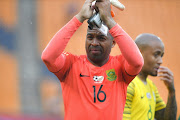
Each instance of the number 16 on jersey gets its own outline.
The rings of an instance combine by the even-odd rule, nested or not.
[[[96,99],[100,102],[104,102],[106,99],[106,93],[105,92],[101,90],[103,86],[104,85],[101,85],[98,91],[98,93],[96,93],[96,86],[93,86],[94,90],[94,103],[96,103]],[[99,95],[102,94],[104,95],[104,98],[102,99],[99,98]]]

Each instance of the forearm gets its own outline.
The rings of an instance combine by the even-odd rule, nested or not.
[[[59,67],[62,67],[62,64],[56,64],[58,58],[60,58],[64,56],[60,56],[64,50],[67,44],[72,36],[75,32],[80,26],[82,23],[78,21],[78,20],[75,16],[73,19],[69,21],[66,25],[57,32],[48,44],[44,50],[41,57],[43,61],[44,61],[48,68],[51,67],[52,67],[56,70],[61,68]],[[60,63],[64,63],[63,61]]]
[[[126,60],[125,67],[126,71],[131,75],[135,75],[139,73],[142,67],[144,62],[143,59],[143,58],[137,46],[130,36],[118,25],[114,26],[110,31],[111,35],[115,38],[114,39],[118,45],[120,49],[122,54]]]
[[[173,93],[169,93],[168,98],[168,100],[164,115],[164,119],[167,120],[176,120],[177,108],[176,100],[175,96],[175,92],[171,92]]]

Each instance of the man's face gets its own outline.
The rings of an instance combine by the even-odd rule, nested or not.
[[[147,75],[156,76],[157,76],[157,72],[159,68],[159,67],[162,63],[162,58],[164,54],[164,44],[160,41],[153,41],[151,45],[150,45],[145,48],[144,49],[143,51],[141,50],[144,60],[144,65],[141,71]]]
[[[114,45],[115,43],[112,38],[112,37],[108,32],[108,35],[106,36],[104,35],[95,28],[95,29],[90,30],[90,29],[87,30],[86,43],[85,48],[86,46],[86,51],[88,59],[91,59],[89,60],[95,63],[100,63],[104,61],[105,60],[107,60],[111,51],[111,49]]]

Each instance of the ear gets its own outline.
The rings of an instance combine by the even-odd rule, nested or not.
[[[114,39],[113,39],[112,43],[112,47],[110,48],[113,48],[114,47],[116,43]]]

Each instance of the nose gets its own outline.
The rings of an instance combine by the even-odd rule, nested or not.
[[[162,64],[163,63],[162,58],[163,57],[159,57],[158,62],[158,64]]]
[[[99,45],[99,41],[95,38],[94,38],[91,43],[92,46],[98,46]]]

